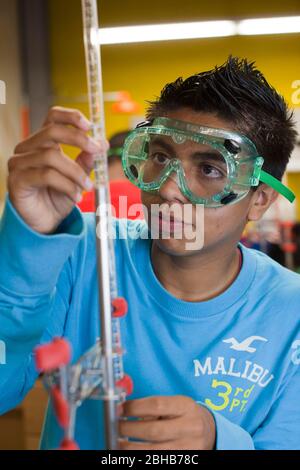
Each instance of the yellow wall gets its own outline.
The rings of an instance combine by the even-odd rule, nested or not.
[[[224,62],[230,53],[256,60],[258,66],[270,81],[285,97],[291,105],[292,82],[300,79],[300,35],[284,35],[219,38],[200,40],[177,41],[108,46],[102,47],[103,79],[104,91],[128,90],[144,110],[146,101],[157,96],[165,83],[179,76],[187,76],[198,71],[212,68],[216,64]],[[300,0],[244,1],[244,2],[229,0],[208,2],[199,0],[153,0],[149,3],[136,0],[104,0],[100,2],[100,19],[103,26],[211,19],[300,14]],[[55,96],[68,96],[68,100],[57,98],[56,104],[78,107],[87,113],[87,105],[76,102],[75,97],[86,93],[86,83],[82,37],[81,6],[80,0],[49,0],[51,43],[52,79]],[[113,132],[129,127],[129,116],[112,114],[110,103],[105,105],[107,133],[110,136]],[[300,175],[292,177],[294,186],[296,180],[298,196],[300,200]]]

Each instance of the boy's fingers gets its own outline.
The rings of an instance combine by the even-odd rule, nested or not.
[[[24,155],[11,157],[8,162],[8,167],[10,172],[19,171],[25,171],[31,168],[52,168],[74,182],[84,190],[92,190],[93,184],[82,167],[81,167],[74,161],[55,149],[50,148],[39,152],[29,153]]]
[[[172,440],[182,437],[182,419],[178,418],[172,418],[174,419],[157,420],[134,420],[119,421],[119,429],[120,435],[126,437],[130,438],[141,439],[145,441],[156,442],[160,442]]]
[[[156,450],[177,450],[181,449],[186,450],[197,449],[196,445],[187,444],[185,441],[178,440],[152,443],[146,442],[139,442],[129,441],[125,439],[118,439],[119,450],[147,450],[151,451]]]
[[[72,126],[81,130],[85,133],[91,129],[92,123],[78,110],[70,108],[65,108],[56,106],[56,107],[51,108],[45,121],[43,127],[47,127],[48,125],[55,124],[72,125]],[[106,139],[102,142],[98,143],[103,151],[107,151],[109,148],[109,143]]]
[[[91,153],[84,151],[82,151],[78,156],[75,161],[82,167],[87,174],[91,174],[90,173],[93,169],[96,155],[95,153]],[[99,153],[103,152],[107,152],[109,148],[109,143],[107,140],[103,140],[105,141],[99,142],[99,149],[102,149]]]
[[[19,183],[27,189],[34,188],[43,188],[47,187],[55,190],[56,191],[69,197],[69,198],[74,204],[78,202],[81,198],[81,191],[79,187],[72,181],[64,176],[53,168],[49,168],[31,168],[23,171],[17,172],[12,176],[11,176],[9,180],[12,185],[14,184],[14,179],[18,178]]]
[[[188,397],[182,396],[156,396],[133,400],[126,401],[123,405],[123,416],[142,417],[147,417],[151,416],[156,417],[175,417],[184,415],[189,409],[192,403],[194,403],[193,400]]]
[[[45,121],[43,125],[44,127],[54,123],[60,124],[71,125],[86,132],[90,130],[91,126],[91,122],[78,110],[69,108],[65,108],[57,106],[56,107],[52,107],[49,111]]]
[[[95,156],[96,155],[85,152],[81,152],[75,160],[78,165],[84,170],[88,176],[93,169],[95,158]]]
[[[49,124],[20,144],[16,148],[14,153],[22,153],[31,152],[36,149],[44,148],[48,148],[58,144],[64,144],[77,147],[84,151],[91,153],[97,153],[102,151],[104,144],[96,141],[91,137],[87,135],[82,131],[71,127],[66,127],[65,125],[55,124]]]

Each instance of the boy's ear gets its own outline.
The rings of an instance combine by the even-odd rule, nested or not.
[[[248,214],[248,221],[256,221],[260,220],[263,215],[270,206],[278,197],[278,193],[273,189],[265,184],[261,184],[253,193],[251,200],[249,209]]]

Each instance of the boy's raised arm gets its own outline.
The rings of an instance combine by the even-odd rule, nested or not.
[[[68,258],[82,237],[83,229],[83,220],[78,210],[74,209],[61,225],[58,233],[47,236],[35,232],[23,221],[7,197],[4,213],[0,223],[0,338],[3,352],[0,365],[0,414],[19,404],[33,384],[37,375],[32,358],[33,349],[41,341],[49,341],[52,335],[62,335],[65,315],[67,311],[68,300],[72,287],[70,283],[70,265]]]
[[[0,222],[0,338],[1,344],[0,371],[0,412],[4,412],[21,401],[33,383],[37,375],[32,360],[33,349],[40,341],[49,340],[52,334],[62,335],[65,315],[68,308],[69,293],[72,288],[68,272],[71,268],[68,259],[84,234],[83,220],[78,209],[73,207],[82,190],[90,185],[89,174],[93,165],[93,153],[100,147],[86,135],[89,125],[88,121],[78,111],[59,108],[53,108],[49,112],[43,127],[38,132],[19,144],[9,161],[8,194],[4,212]],[[63,154],[60,143],[69,144],[80,148],[81,152],[75,162]]]

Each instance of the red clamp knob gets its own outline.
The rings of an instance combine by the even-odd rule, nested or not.
[[[44,345],[38,346],[35,350],[35,360],[36,366],[39,371],[48,372],[62,366],[66,365],[70,362],[71,358],[71,347],[69,342],[63,338],[54,338],[52,342]]]
[[[125,299],[121,297],[119,297],[112,300],[113,311],[112,314],[113,318],[119,318],[125,316],[127,312],[128,308],[128,307],[127,303]]]
[[[76,442],[70,439],[64,438],[60,445],[59,451],[60,450],[79,450],[79,448]]]
[[[119,355],[117,356],[121,356],[123,353],[123,349],[120,347],[118,346],[114,348],[114,354]]]
[[[67,401],[61,392],[58,386],[56,385],[51,388],[51,395],[53,402],[53,404],[55,415],[60,426],[65,429],[68,427],[69,423],[70,415],[69,410],[69,406]]]
[[[126,393],[127,396],[132,394],[134,386],[133,387],[133,382],[130,376],[125,374],[122,379],[121,379],[116,382],[116,386],[123,389]]]

